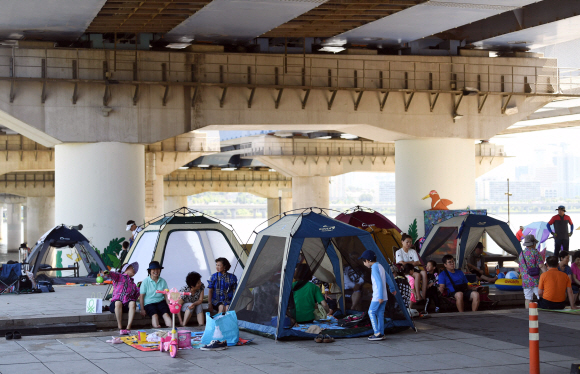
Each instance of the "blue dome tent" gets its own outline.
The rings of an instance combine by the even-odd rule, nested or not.
[[[344,311],[344,265],[359,269],[363,263],[358,259],[365,250],[369,249],[376,253],[378,262],[384,267],[388,277],[395,283],[389,264],[374,241],[371,233],[333,219],[323,214],[318,214],[309,209],[300,214],[287,214],[279,220],[258,233],[230,307],[238,313],[238,322],[241,328],[277,339],[287,337],[297,337],[308,338],[316,335],[292,328],[285,327],[284,322],[290,298],[294,272],[299,261],[308,264],[314,276],[319,280],[333,285],[332,293],[339,296],[338,305]],[[397,289],[396,297],[389,293],[392,305],[396,303],[399,319],[385,318],[385,332],[393,332],[415,327],[406,308],[399,308],[398,305],[406,305]],[[324,332],[335,337],[350,337],[367,336],[372,333],[372,327],[347,330],[337,330],[335,335],[330,328]]]
[[[507,223],[488,216],[471,214],[467,214],[451,218],[435,225],[430,232],[422,246],[420,253],[421,258],[426,261],[433,260],[440,262],[443,256],[447,254],[455,256],[457,268],[463,268],[465,262],[481,238],[486,233],[505,251],[517,257],[521,251],[521,245],[507,224]]]

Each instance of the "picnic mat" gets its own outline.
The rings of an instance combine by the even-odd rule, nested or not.
[[[547,309],[537,308],[542,311],[553,312],[569,314],[574,315],[580,315],[580,309],[573,309],[575,310],[569,309]]]
[[[331,316],[327,316],[327,318],[313,321],[313,322],[305,324],[299,324],[293,327],[293,329],[305,332],[312,326],[316,326],[323,330],[327,330],[331,329],[333,330],[344,329],[344,327],[338,326],[338,320]]]
[[[126,336],[120,337],[121,341],[130,346],[138,350],[143,351],[159,351],[159,342],[139,342],[136,334],[131,336]],[[201,338],[204,332],[191,332],[191,338],[192,348],[178,348],[181,349],[198,349],[202,347]],[[253,339],[248,340],[240,338],[236,345],[239,346],[246,345],[253,341]]]

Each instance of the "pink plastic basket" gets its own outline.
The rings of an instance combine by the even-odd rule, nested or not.
[[[179,330],[178,333],[178,348],[190,348],[191,346],[191,332],[187,330]]]

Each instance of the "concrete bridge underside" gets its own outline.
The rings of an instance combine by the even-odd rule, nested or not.
[[[55,165],[56,221],[73,222],[88,218],[89,233],[101,248],[113,237],[123,235],[124,222],[129,218],[139,220],[157,215],[161,211],[164,192],[163,176],[210,150],[189,148],[184,151],[165,149],[148,151],[152,145],[202,129],[335,130],[383,143],[394,142],[396,151],[388,161],[382,162],[380,154],[272,154],[254,149],[250,156],[292,178],[293,205],[328,205],[328,176],[358,170],[397,172],[397,205],[405,208],[397,212],[397,220],[403,227],[422,214],[426,204],[420,198],[433,189],[453,198],[458,207],[475,206],[475,176],[500,162],[501,157],[473,153],[474,140],[490,138],[564,93],[559,85],[556,61],[524,53],[511,58],[489,58],[473,51],[450,57],[417,56],[323,55],[286,56],[282,55],[89,50],[79,49],[0,49],[0,124],[47,148],[36,152],[35,156]],[[5,172],[26,169],[23,157],[14,164],[6,166]],[[87,182],[82,187],[68,182],[83,174]]]

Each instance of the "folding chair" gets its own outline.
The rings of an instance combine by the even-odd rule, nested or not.
[[[2,269],[0,273],[0,294],[12,292],[18,293],[18,287],[19,279],[22,274],[22,264],[18,263],[14,264],[6,264],[2,265]],[[13,291],[10,290],[13,289]]]

